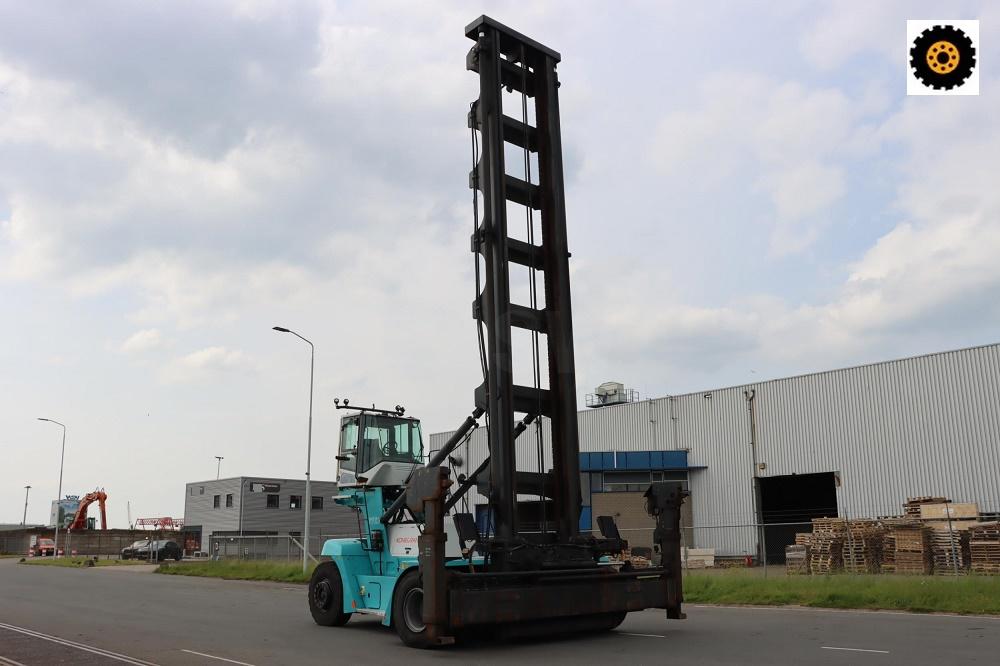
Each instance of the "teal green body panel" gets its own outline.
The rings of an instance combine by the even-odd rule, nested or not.
[[[400,575],[409,568],[417,566],[417,557],[400,558],[390,554],[388,534],[380,520],[382,513],[389,503],[384,500],[382,489],[376,487],[365,489],[345,489],[335,501],[339,504],[354,508],[360,512],[364,529],[364,539],[332,539],[324,543],[322,554],[337,564],[341,576],[343,591],[343,609],[345,613],[372,612],[382,615],[382,623],[387,626],[391,624],[391,602],[394,589]],[[379,550],[370,549],[366,546],[373,541],[375,533],[381,533],[383,548]]]
[[[381,487],[365,489],[343,489],[341,496],[334,499],[338,504],[354,508],[360,512],[365,531],[365,539],[333,539],[325,541],[321,554],[336,563],[341,576],[343,592],[343,609],[344,613],[373,612],[382,615],[382,625],[391,625],[391,602],[395,586],[402,574],[418,565],[417,556],[398,557],[390,554],[388,533],[380,520],[382,513],[389,503],[384,500]],[[376,532],[381,533],[383,546],[379,551],[367,547]],[[463,558],[446,561],[446,566],[457,567],[469,566]],[[474,558],[473,565],[480,565],[482,558]]]

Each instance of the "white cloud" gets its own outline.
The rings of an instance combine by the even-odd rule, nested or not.
[[[121,352],[127,354],[140,354],[160,347],[163,342],[161,332],[157,329],[144,329],[136,332],[123,342],[120,348]]]
[[[252,370],[254,366],[249,358],[240,350],[229,349],[223,346],[212,346],[192,352],[184,356],[176,358],[163,367],[160,375],[163,380],[169,382],[186,382],[221,374],[227,374]]]
[[[823,69],[835,69],[864,54],[877,61],[883,59],[902,59],[905,48],[905,18],[925,15],[919,3],[908,0],[884,0],[871,3],[855,3],[829,2],[826,10],[811,27],[804,30],[799,38],[799,47],[809,62]],[[931,14],[940,13],[932,4],[924,3]]]
[[[811,246],[830,222],[831,209],[849,193],[844,164],[870,154],[874,147],[870,116],[882,106],[879,96],[867,91],[854,100],[837,88],[809,88],[793,82],[783,83],[752,74],[723,73],[712,76],[702,84],[692,109],[672,112],[659,123],[653,144],[653,160],[665,177],[682,180],[700,197],[728,199],[754,196],[740,185],[747,182],[767,195],[771,248],[776,255],[795,254]]]

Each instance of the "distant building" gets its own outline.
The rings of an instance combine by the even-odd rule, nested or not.
[[[225,537],[252,536],[301,537],[304,526],[305,480],[261,477],[235,477],[186,484],[183,537],[185,550],[210,552],[212,535]],[[339,492],[335,482],[314,480],[311,484],[312,496],[311,500],[310,552],[318,553],[322,539],[334,536],[356,536],[358,532],[357,516],[353,510],[334,504],[333,497]]]

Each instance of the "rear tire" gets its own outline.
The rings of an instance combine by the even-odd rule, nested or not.
[[[608,613],[608,625],[607,630],[612,630],[616,628],[623,623],[627,616],[627,611],[621,611],[617,613]]]
[[[311,615],[317,624],[323,626],[344,626],[350,619],[352,614],[343,612],[343,587],[339,569],[334,562],[323,562],[317,566],[311,577],[308,588],[308,599]]]
[[[427,637],[426,627],[422,618],[423,593],[421,577],[417,570],[403,575],[396,585],[393,593],[391,614],[393,627],[406,646],[418,648],[427,648],[432,647]]]

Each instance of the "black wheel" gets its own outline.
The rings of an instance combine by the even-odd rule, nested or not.
[[[338,567],[332,562],[324,562],[317,566],[312,575],[308,586],[309,606],[314,621],[321,626],[343,626],[350,620],[351,614],[343,612],[343,589],[341,577]]]
[[[607,630],[612,630],[618,627],[625,619],[627,615],[627,611],[622,611],[620,612],[607,614]]]
[[[177,551],[174,556],[175,561],[181,561],[183,555],[181,551]]]
[[[400,638],[407,646],[421,648],[432,647],[426,636],[426,628],[422,616],[423,599],[422,580],[417,570],[403,575],[396,585],[393,593],[391,614],[392,618],[392,624]]]
[[[964,31],[949,25],[939,25],[925,30],[914,40],[910,50],[910,66],[915,76],[927,86],[940,90],[948,90],[963,85],[972,73],[976,65],[976,51],[970,38]]]

